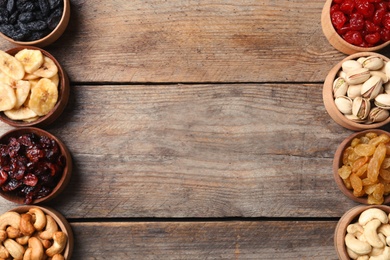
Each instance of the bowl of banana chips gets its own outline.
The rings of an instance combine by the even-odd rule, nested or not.
[[[44,50],[37,47],[29,46],[19,46],[6,51],[0,50],[0,120],[12,126],[16,127],[37,126],[41,127],[46,126],[54,122],[63,112],[68,102],[70,89],[69,80],[66,73],[58,62],[51,54]]]

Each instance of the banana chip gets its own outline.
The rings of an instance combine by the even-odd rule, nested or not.
[[[22,63],[13,56],[3,51],[0,51],[0,70],[10,77],[16,80],[22,80],[25,74],[25,71]]]
[[[53,109],[58,99],[58,91],[57,87],[50,79],[46,78],[42,78],[31,90],[30,98],[28,103],[28,107],[32,110],[38,115],[41,116],[45,115],[49,113],[51,109]]]
[[[20,51],[15,55],[15,58],[21,62],[24,67],[25,72],[28,73],[32,73],[39,69],[42,65],[44,61],[44,57],[41,51],[37,50],[28,49],[24,49]]]
[[[32,73],[35,75],[44,78],[50,78],[54,76],[58,73],[58,69],[56,65],[53,60],[52,60],[48,57],[44,56],[44,61],[41,67]]]
[[[16,103],[16,97],[14,89],[9,85],[2,83],[0,83],[0,111],[3,111],[13,109]]]

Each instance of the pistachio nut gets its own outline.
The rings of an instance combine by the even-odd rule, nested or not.
[[[347,60],[343,62],[341,66],[342,67],[342,71],[346,72],[346,73],[354,69],[361,68],[363,67],[362,64],[355,60]]]
[[[390,81],[388,82],[383,85],[384,91],[385,93],[390,94]]]
[[[359,96],[361,96],[361,91],[363,84],[360,84],[356,85],[350,85],[348,86],[347,95],[349,98],[353,99]]]
[[[370,56],[365,59],[364,60],[362,64],[363,67],[368,69],[371,70],[377,70],[381,69],[384,65],[384,63],[383,59],[377,56]]]
[[[377,76],[373,75],[375,76],[371,76],[368,80],[364,82],[362,86],[361,93],[362,97],[367,98],[370,100],[375,98],[378,94],[382,92],[382,81],[381,77]]]
[[[357,63],[358,61],[361,65],[363,62],[367,57],[363,56],[361,58],[360,56],[357,60]]]
[[[386,94],[379,94],[375,99],[375,100],[374,104],[378,107],[385,109],[390,110],[390,94],[384,93]]]
[[[339,111],[344,114],[352,114],[352,104],[353,102],[351,98],[344,96],[340,96],[335,99],[335,104]]]
[[[386,75],[390,78],[390,62],[386,62],[384,71]]]
[[[348,84],[346,82],[344,78],[339,77],[335,79],[333,85],[333,89],[334,97],[343,96],[345,96],[347,92],[348,88]]]
[[[341,70],[340,69],[336,76],[336,78],[339,77],[344,78],[345,80],[346,74],[347,73]]]
[[[352,107],[352,114],[356,116],[361,119],[366,119],[371,109],[371,105],[369,100],[365,98],[361,97],[357,97],[353,100]]]
[[[381,122],[387,119],[388,118],[390,114],[389,111],[379,107],[374,107],[370,112],[368,117],[368,121],[372,123],[379,122]]]
[[[384,72],[380,71],[371,71],[370,70],[371,76],[377,76],[381,77],[382,81],[383,84],[388,82],[389,78],[388,77]]]
[[[357,68],[359,69],[354,69],[345,74],[347,75],[346,76],[345,79],[348,84],[353,85],[363,83],[370,78],[371,75],[369,70],[366,68]]]
[[[363,120],[352,114],[348,114],[350,115],[345,115],[345,116],[347,119],[357,123],[365,123],[365,120]]]

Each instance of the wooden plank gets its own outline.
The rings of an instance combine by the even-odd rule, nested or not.
[[[232,222],[129,222],[107,223],[72,223],[72,227],[75,234],[75,247],[73,259],[188,259],[328,259],[338,259],[333,246],[333,234],[336,223],[323,221],[284,221],[280,222],[274,221],[234,221]]]
[[[330,68],[345,56],[335,50],[327,41],[321,30],[320,17],[324,1],[283,0],[279,1],[267,0],[263,1],[251,0],[240,2],[234,0],[218,1],[213,0],[201,1],[163,1],[151,0],[146,3],[142,0],[131,1],[125,0],[104,1],[92,0],[88,1],[72,0],[71,22],[65,34],[54,45],[46,47],[60,61],[68,72],[72,81],[81,82],[316,82],[323,81]],[[0,49],[6,49],[12,45],[1,40]]]
[[[237,84],[219,85],[170,85],[78,86],[72,88],[70,103],[62,117],[48,129],[67,144],[73,156],[75,166],[72,180],[64,195],[52,204],[70,218],[131,217],[264,217],[338,217],[355,204],[340,193],[333,180],[331,167],[333,155],[339,143],[352,132],[340,127],[331,120],[323,107],[320,84],[304,85]],[[0,133],[11,128],[1,123]],[[0,206],[6,206],[5,201],[0,201]]]

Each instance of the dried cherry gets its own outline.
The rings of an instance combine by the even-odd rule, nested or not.
[[[361,47],[372,47],[383,43],[390,40],[390,4],[389,0],[333,0],[331,6],[330,11],[331,21],[338,34],[349,43]]]
[[[18,137],[12,137],[8,139],[8,143],[4,144],[0,144],[0,187],[5,192],[12,192],[24,198],[24,204],[31,204],[34,200],[49,195],[62,176],[66,160],[61,151],[56,141],[46,136],[39,136],[32,134],[24,134]]]

